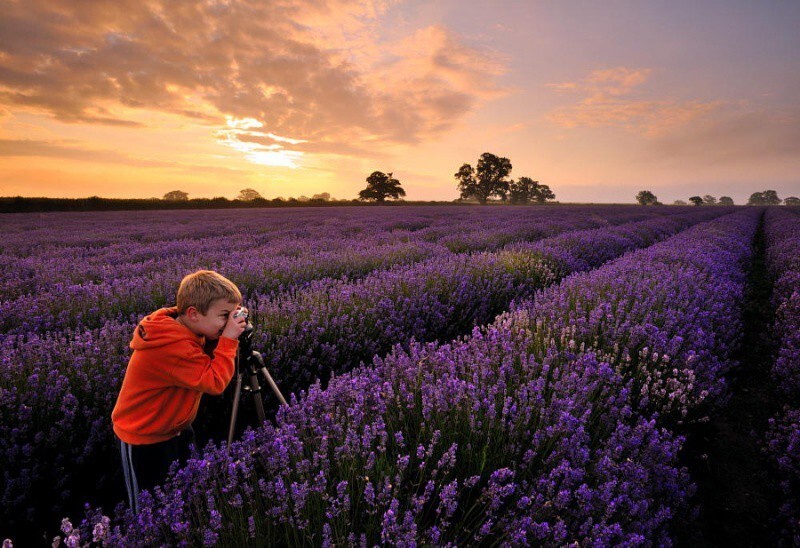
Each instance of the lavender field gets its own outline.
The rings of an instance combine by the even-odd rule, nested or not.
[[[706,494],[728,478],[711,475],[705,436],[726,419],[745,385],[737,377],[743,366],[754,370],[763,385],[765,420],[745,436],[763,463],[765,498],[760,504],[764,544],[800,545],[800,213],[797,208],[577,206],[517,207],[432,206],[271,210],[19,214],[2,216],[0,297],[0,537],[21,546],[61,542],[67,545],[399,545],[656,545],[720,543],[717,511],[707,508]],[[291,404],[281,407],[267,395],[268,421],[260,426],[245,401],[235,443],[225,446],[232,396],[205,397],[195,426],[204,447],[156,491],[144,496],[140,514],[128,512],[110,417],[130,354],[129,342],[136,323],[148,312],[171,303],[181,277],[199,268],[216,269],[240,286],[255,327],[253,343]],[[767,323],[759,331],[749,319],[758,285]],[[765,340],[765,352],[745,352],[751,336]]]

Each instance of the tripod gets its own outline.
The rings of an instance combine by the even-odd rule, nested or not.
[[[250,347],[253,329],[252,323],[248,322],[245,330],[240,337],[240,347],[236,357],[237,369],[236,382],[228,436],[228,449],[232,443],[239,409],[242,391],[251,393],[253,398],[259,423],[263,423],[266,419],[261,393],[262,387],[259,381],[259,374],[268,383],[281,404],[286,405],[287,403],[266,367],[262,355]],[[249,384],[243,386],[243,379],[246,374],[249,380]]]

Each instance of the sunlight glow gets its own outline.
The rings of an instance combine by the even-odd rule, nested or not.
[[[255,151],[247,154],[246,159],[252,163],[269,166],[278,166],[291,168],[293,169],[300,166],[296,163],[304,154],[298,151],[281,150],[279,151],[263,150],[261,151]]]
[[[228,127],[236,129],[247,129],[258,128],[263,127],[263,123],[253,118],[248,118],[238,119],[231,116],[226,116],[226,120]]]
[[[227,146],[245,154],[245,160],[255,164],[269,166],[286,167],[294,169],[299,167],[298,163],[305,153],[300,151],[286,150],[280,142],[294,145],[304,143],[308,141],[279,136],[271,132],[267,133],[250,130],[263,127],[263,123],[253,118],[247,118],[239,119],[229,116],[226,117],[228,129],[223,129],[216,132],[218,143]],[[275,141],[270,144],[261,144],[264,139]]]

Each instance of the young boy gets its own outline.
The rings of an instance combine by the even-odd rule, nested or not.
[[[175,307],[161,309],[147,316],[138,324],[130,344],[133,351],[112,416],[113,429],[120,442],[123,470],[131,508],[138,514],[138,492],[150,488],[164,481],[172,461],[186,459],[194,434],[191,428],[203,393],[218,395],[222,393],[234,374],[238,339],[247,324],[244,316],[234,318],[234,312],[240,308],[242,297],[237,287],[228,279],[213,271],[201,270],[187,276],[182,280],[178,290]],[[205,350],[207,343],[217,342],[213,352]]]

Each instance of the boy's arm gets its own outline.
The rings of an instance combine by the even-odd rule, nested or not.
[[[232,378],[235,370],[235,357],[238,346],[238,340],[222,336],[214,350],[214,358],[209,357],[199,345],[187,344],[183,356],[169,369],[168,374],[177,386],[189,388],[213,395],[218,395],[222,393]]]

